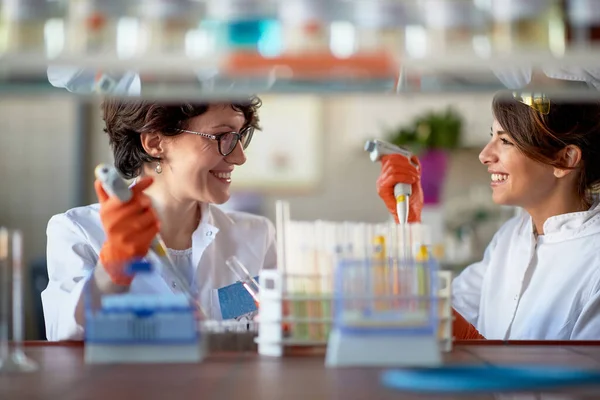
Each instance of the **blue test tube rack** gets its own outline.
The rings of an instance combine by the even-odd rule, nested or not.
[[[204,357],[205,351],[192,306],[183,294],[170,293],[166,294],[144,294],[128,293],[102,296],[99,303],[94,304],[92,300],[92,280],[89,279],[84,290],[85,302],[85,361],[90,364],[105,363],[175,363],[200,362]],[[145,274],[152,273],[152,265],[144,261],[136,261],[129,266],[129,274]]]
[[[440,324],[438,296],[439,286],[437,273],[438,267],[435,260],[418,261],[411,259],[390,259],[383,260],[364,259],[360,260],[342,260],[335,269],[333,303],[333,327],[328,342],[326,358],[326,366],[436,366],[442,363],[441,349],[438,334]]]

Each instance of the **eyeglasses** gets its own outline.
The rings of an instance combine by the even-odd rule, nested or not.
[[[181,129],[178,129],[177,131],[194,134],[200,136],[213,140],[217,140],[219,152],[223,157],[227,156],[233,152],[239,140],[244,150],[247,148],[251,141],[254,131],[254,127],[248,126],[238,132],[229,132],[216,135],[203,133]]]
[[[546,94],[540,93],[527,93],[513,92],[514,99],[530,107],[535,110],[544,115],[548,115],[550,111],[550,100]]]

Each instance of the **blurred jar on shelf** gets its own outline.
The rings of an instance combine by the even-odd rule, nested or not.
[[[139,25],[139,34],[138,53],[148,53],[155,54],[174,53],[183,54],[186,49],[186,39],[189,33],[200,24],[202,13],[198,2],[189,0],[143,0],[139,5],[137,14],[140,18]]]
[[[278,9],[278,15],[281,25],[282,47],[282,52],[287,54],[318,53],[329,53],[331,6],[334,2],[330,0],[280,0],[277,5]]]
[[[582,48],[600,45],[600,0],[566,0],[567,30],[567,36],[569,44],[575,47]]]
[[[67,39],[67,52],[76,55],[82,54],[117,53],[118,41],[119,22],[122,18],[126,18],[131,15],[131,6],[132,2],[119,0],[69,0]],[[130,35],[134,33],[132,29]]]
[[[257,52],[266,56],[278,55],[281,51],[280,25],[277,19],[277,0],[212,0],[207,2],[206,11],[206,18],[200,26],[209,35],[211,47],[211,53],[223,53],[239,51],[246,51]]]
[[[45,51],[45,29],[46,23],[49,17],[49,3],[45,0],[5,0],[1,3],[0,30],[0,52],[23,53],[36,53],[43,54]]]
[[[357,52],[364,53],[383,52],[395,57],[400,56],[404,47],[404,31],[406,26],[410,21],[410,11],[409,2],[405,0],[355,0],[353,3],[353,11],[352,16],[356,29],[356,42]]]
[[[476,6],[476,0],[419,0],[414,3],[414,12],[417,17],[417,23],[408,25],[406,29],[406,36],[405,53],[410,57],[417,58],[447,54],[456,54],[478,52],[489,52],[489,45],[487,41],[485,32],[486,26],[485,15],[482,9]]]
[[[491,20],[490,37],[494,53],[509,53],[517,51],[549,51],[556,55],[561,55],[565,53],[566,39],[564,17],[560,0],[482,0],[478,1],[488,13]]]

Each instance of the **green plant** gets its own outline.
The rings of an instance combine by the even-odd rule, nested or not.
[[[462,128],[463,120],[461,115],[450,106],[444,111],[431,111],[417,117],[410,125],[400,127],[388,133],[388,140],[392,143],[399,146],[409,148],[413,153],[417,154],[430,149],[442,149],[451,150],[459,147]]]

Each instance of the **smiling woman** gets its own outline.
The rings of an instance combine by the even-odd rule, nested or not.
[[[153,238],[160,232],[178,269],[184,274],[211,319],[221,319],[223,315],[216,291],[237,281],[226,265],[226,260],[235,255],[255,277],[261,269],[275,267],[275,232],[272,223],[265,218],[238,212],[225,212],[213,205],[228,201],[234,169],[247,161],[244,151],[250,143],[255,129],[259,127],[258,109],[262,103],[254,96],[246,101],[232,104],[161,104],[139,101],[106,100],[103,105],[104,118],[117,169],[127,178],[135,179],[132,199],[125,204],[107,195],[99,181],[94,182],[100,203],[72,209],[51,218],[47,231],[47,254],[50,283],[42,295],[48,340],[82,339],[84,334],[83,289],[89,275],[94,295],[126,292],[150,294],[177,291],[174,281],[164,270],[140,279],[128,275],[123,271],[132,259],[145,257]]]
[[[491,138],[479,157],[490,173],[493,200],[499,204],[521,207],[525,212],[505,223],[495,235],[485,252],[483,260],[468,267],[452,282],[453,306],[456,312],[455,328],[467,319],[486,339],[519,340],[600,340],[600,203],[593,193],[600,183],[600,104],[596,101],[572,101],[551,99],[544,95],[502,93],[495,96],[492,107],[494,119]],[[392,155],[382,161],[382,171],[398,169],[400,164]],[[379,194],[393,191],[394,182],[380,181]],[[456,332],[477,338],[477,332],[458,326]],[[421,185],[418,179],[405,183]],[[402,176],[402,171],[394,171],[395,176]]]

